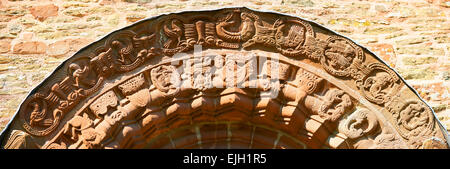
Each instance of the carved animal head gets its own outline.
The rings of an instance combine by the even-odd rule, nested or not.
[[[351,109],[352,105],[352,102],[350,96],[343,91],[338,89],[330,89],[325,95],[323,99],[324,101],[320,108],[319,113],[320,116],[325,119],[333,122],[337,120],[346,112]]]

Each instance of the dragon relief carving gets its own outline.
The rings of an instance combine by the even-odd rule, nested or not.
[[[101,86],[104,80],[117,72],[124,72],[132,70],[139,66],[147,58],[157,55],[155,48],[148,45],[153,41],[154,34],[147,36],[138,37],[133,31],[124,31],[115,34],[106,41],[104,46],[99,47],[94,52],[95,56],[91,57],[81,57],[72,61],[68,66],[67,70],[68,74],[63,80],[53,85],[46,96],[42,91],[35,93],[33,97],[29,98],[24,102],[25,108],[20,111],[21,117],[24,120],[23,127],[27,132],[34,136],[43,136],[47,135],[56,129],[64,115],[83,99],[98,90]],[[136,47],[141,50],[136,55]],[[147,49],[141,49],[147,47]]]
[[[385,127],[381,127],[383,124],[379,122],[378,118],[369,110],[365,108],[357,108],[357,110],[352,113],[348,116],[341,120],[338,126],[338,131],[346,136],[350,139],[349,141],[355,148],[362,149],[393,149],[406,148],[399,138],[393,133],[392,129],[386,126]]]
[[[77,104],[80,99],[84,97],[85,92],[82,92],[82,89],[74,90],[72,85],[70,85],[74,83],[70,77],[66,77],[62,82],[54,84],[51,88],[50,93],[46,96],[40,93],[36,93],[31,97],[27,99],[24,103],[25,108],[20,111],[20,115],[23,122],[23,128],[30,134],[36,136],[43,136],[48,134],[54,130],[58,126],[60,121],[66,112]]]
[[[115,148],[119,147],[122,140],[131,133],[137,131],[139,127],[135,124],[128,121],[134,121],[142,110],[150,106],[159,106],[166,99],[171,97],[170,93],[174,94],[175,92],[170,92],[173,87],[171,80],[175,69],[171,66],[162,65],[151,70],[152,82],[155,86],[156,90],[144,88],[145,83],[142,76],[136,76],[121,84],[121,89],[128,88],[122,86],[131,86],[141,90],[132,92],[132,94],[128,93],[125,98],[119,101],[117,95],[111,90],[98,97],[89,107],[96,117],[102,120],[96,123],[89,117],[87,113],[83,113],[72,118],[65,126],[62,133],[63,137],[70,141],[62,141],[49,144],[46,148],[96,148]],[[121,128],[125,131],[118,132]],[[112,140],[107,138],[116,138]]]
[[[337,121],[340,117],[350,109],[352,108],[353,104],[351,99],[349,95],[347,95],[344,91],[340,90],[334,90],[332,89],[327,92],[323,98],[323,102],[318,111],[319,116],[327,120],[329,120],[333,122]]]
[[[349,95],[343,91],[339,89],[333,88],[327,90],[323,96],[319,96],[315,94],[324,84],[324,80],[316,75],[301,69],[297,70],[297,75],[296,80],[287,84],[283,85],[283,95],[287,98],[294,101],[294,105],[302,105],[304,106],[313,113],[318,115],[326,121],[335,122],[344,114],[352,109],[353,103]]]
[[[307,59],[312,62],[321,64],[324,70],[335,77],[353,80],[364,97],[372,103],[383,105],[390,102],[398,91],[401,81],[397,74],[383,64],[377,63],[366,63],[364,50],[348,39],[333,35],[326,40],[321,37],[317,38],[309,22],[284,16],[268,21],[262,16],[250,11],[237,9],[229,9],[210,16],[199,15],[187,16],[170,16],[156,24],[159,30],[151,30],[140,31],[141,27],[113,33],[94,50],[91,56],[84,56],[71,60],[65,65],[67,75],[58,82],[51,82],[50,88],[38,91],[26,99],[19,113],[23,128],[32,136],[47,136],[56,129],[64,116],[79,103],[100,89],[105,81],[117,75],[134,70],[155,56],[171,56],[179,52],[191,51],[196,44],[211,48],[240,49],[250,50],[253,46],[261,46],[295,59]],[[72,141],[50,144],[46,148],[59,148],[63,147],[80,148],[117,147],[121,139],[125,137],[127,133],[119,133],[118,139],[111,142],[107,138],[117,134],[118,128],[123,122],[133,120],[142,109],[163,104],[169,98],[177,97],[183,90],[184,78],[191,77],[189,84],[199,80],[196,75],[187,73],[172,65],[158,65],[147,72],[144,78],[144,73],[117,86],[116,91],[108,91],[93,101],[89,108],[92,115],[84,112],[73,117],[64,127],[63,136]],[[329,122],[336,122],[347,113],[354,109],[354,104],[349,94],[335,87],[323,87],[326,80],[306,70],[293,68],[291,64],[280,62],[279,69],[281,85],[262,80],[252,82],[251,76],[271,76],[270,72],[252,72],[247,69],[253,66],[251,62],[229,63],[223,60],[210,62],[217,68],[211,80],[211,86],[219,88],[228,83],[223,75],[228,71],[236,69],[243,71],[234,75],[238,83],[245,82],[244,86],[248,87],[254,83],[258,91],[278,90],[293,105],[299,106]],[[410,140],[411,144],[418,145],[423,136],[429,137],[434,124],[432,113],[421,102],[414,101],[403,104],[402,110],[391,111],[397,121],[397,127],[403,137]],[[358,139],[372,133],[379,127],[373,115],[365,110],[358,110],[348,117],[352,120],[346,122],[341,131],[351,139]],[[372,141],[381,147],[384,143],[397,140],[391,131],[384,131]],[[130,126],[129,132],[137,131],[138,126]],[[207,88],[194,88],[189,90],[203,91]],[[290,118],[291,114],[282,114],[283,118]],[[200,74],[205,74],[209,71],[201,69]],[[146,76],[152,83],[147,85]],[[264,66],[273,64],[269,60]]]

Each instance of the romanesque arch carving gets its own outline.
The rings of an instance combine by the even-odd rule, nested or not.
[[[176,13],[150,18],[116,31],[84,48],[66,61],[48,78],[31,92],[19,108],[17,114],[1,135],[2,148],[189,148],[205,148],[211,145],[226,145],[230,148],[429,148],[448,148],[447,134],[431,110],[395,71],[382,62],[374,54],[350,40],[316,24],[296,17],[273,13],[255,11],[245,8],[230,8],[221,10]]]

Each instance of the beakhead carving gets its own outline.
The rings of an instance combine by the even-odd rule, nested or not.
[[[374,54],[350,40],[312,22],[280,14],[254,11],[246,8],[231,8],[211,11],[192,12],[164,15],[144,20],[112,33],[81,50],[62,64],[57,70],[28,96],[18,110],[19,116],[15,117],[0,137],[2,148],[46,148],[50,149],[95,148],[201,148],[213,145],[224,145],[235,148],[447,148],[446,132],[441,130],[439,121],[435,119],[432,110],[390,67],[379,61]],[[220,133],[211,138],[210,132]],[[257,139],[262,137],[271,139]]]

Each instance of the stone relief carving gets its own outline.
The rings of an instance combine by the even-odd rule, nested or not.
[[[445,142],[438,138],[433,137],[431,138],[430,138],[424,141],[422,147],[420,148],[425,149],[447,149],[448,147],[448,146]]]
[[[102,116],[106,114],[108,110],[108,107],[114,107],[117,105],[118,101],[116,94],[112,91],[110,91],[104,94],[92,103],[89,107],[97,116]]]
[[[353,43],[346,39],[339,37],[333,36],[327,39],[327,44],[324,51],[324,55],[321,59],[321,62],[325,69],[331,74],[337,76],[349,76],[351,71],[355,64],[360,63],[364,60],[364,55],[362,50]]]
[[[394,112],[393,115],[397,122],[397,126],[401,132],[402,137],[407,138],[411,144],[417,148],[419,148],[424,140],[429,138],[434,135],[433,131],[434,125],[434,118],[431,111],[426,107],[424,103],[414,100],[409,100],[404,104],[399,112]]]
[[[68,122],[67,123],[62,132],[69,137],[71,141],[76,141],[76,142],[68,147],[66,148],[95,148],[100,144],[101,138],[101,134],[105,134],[104,133],[100,133],[93,128],[94,123],[93,122],[87,115],[88,114],[83,114],[83,116],[78,116],[78,115],[73,118]]]
[[[368,66],[370,73],[366,75],[362,78],[356,81],[356,82],[362,93],[368,100],[377,104],[381,104],[385,103],[390,100],[393,95],[398,91],[399,87],[398,83],[399,79],[397,75],[390,70],[389,70],[383,65],[377,63],[373,63]]]
[[[346,135],[347,136],[351,139],[356,139],[361,137],[372,132],[377,129],[378,125],[378,121],[376,117],[366,109],[359,109],[350,115],[347,119],[342,121],[339,126],[339,131]]]
[[[352,104],[352,102],[349,95],[345,94],[345,92],[341,90],[336,90],[330,89],[325,95],[323,99],[324,102],[321,105],[318,112],[321,117],[334,122],[335,121],[339,119],[343,114],[351,108]]]
[[[33,140],[31,136],[25,132],[18,130],[13,130],[10,135],[7,141],[4,146],[5,149],[30,149],[39,148],[39,144],[38,146]]]
[[[406,148],[402,143],[398,137],[393,133],[392,129],[385,127],[382,128],[380,123],[376,116],[369,110],[365,108],[357,108],[357,110],[344,119],[339,123],[338,130],[349,138],[355,148],[368,149],[391,149]]]
[[[416,136],[420,134],[422,132],[426,133],[431,132],[432,129],[434,124],[433,121],[433,116],[431,112],[426,107],[423,103],[416,101],[408,101],[403,107],[403,109],[397,114],[393,114],[402,130],[406,130],[408,132],[405,132],[406,136]],[[420,128],[424,128],[425,129],[420,129]]]
[[[170,66],[162,65],[160,66],[155,68],[151,70],[151,76],[152,84],[154,84],[156,88],[162,92],[167,94],[170,95],[176,94],[180,89],[180,76],[174,66]]]
[[[118,87],[123,94],[125,95],[129,95],[141,89],[145,84],[145,79],[143,74],[141,74],[119,85]]]
[[[284,16],[269,19],[265,16],[249,10],[236,8],[219,11],[212,15],[193,15],[189,16],[173,15],[157,21],[152,28],[144,27],[131,28],[111,34],[94,49],[91,56],[82,56],[68,61],[65,66],[67,70],[62,80],[52,83],[50,89],[40,89],[31,96],[27,98],[19,112],[23,129],[30,135],[42,137],[47,136],[54,131],[67,113],[98,91],[106,81],[122,74],[133,71],[153,58],[162,57],[170,57],[179,52],[190,52],[197,44],[211,49],[236,49],[251,50],[255,47],[262,47],[270,51],[276,51],[284,56],[298,60],[308,59],[308,62],[321,65],[322,69],[338,79],[348,78],[369,102],[382,106],[391,102],[395,97],[402,83],[399,77],[384,64],[366,62],[364,50],[348,39],[334,35],[318,38],[309,23],[300,19]],[[120,140],[126,138],[126,134],[138,131],[138,126],[128,126],[127,132],[122,132],[114,141],[107,141],[107,138],[117,135],[118,127],[125,121],[132,121],[141,116],[153,111],[152,106],[159,107],[163,104],[168,104],[168,98],[174,98],[211,90],[222,92],[217,88],[231,84],[236,85],[242,83],[247,88],[256,83],[256,92],[263,92],[273,90],[281,93],[285,100],[300,108],[305,107],[306,111],[316,115],[329,123],[336,123],[346,114],[354,109],[355,104],[350,95],[339,88],[323,85],[330,82],[319,76],[284,61],[279,64],[279,82],[264,80],[255,80],[250,77],[272,76],[271,72],[247,71],[254,66],[253,62],[247,61],[239,62],[244,58],[237,58],[233,61],[225,54],[210,61],[200,69],[191,72],[176,65],[160,64],[115,86],[115,90],[104,92],[88,106],[90,110],[75,115],[63,126],[64,130],[54,142],[47,144],[46,148],[83,148],[120,147]],[[390,112],[397,121],[398,132],[413,145],[420,145],[424,138],[431,136],[434,128],[434,119],[430,109],[418,101],[410,101],[403,104],[401,109],[389,108]],[[366,110],[357,110],[340,126],[340,130],[351,139],[357,139],[377,131],[380,126],[374,116]],[[372,140],[378,147],[398,139],[393,136],[394,131],[384,131]],[[234,82],[227,81],[224,73],[238,69]],[[213,79],[199,79],[204,75],[210,73],[214,65]],[[186,79],[191,79],[187,82],[195,85],[189,89],[182,88]],[[276,64],[269,60],[256,67],[272,66]],[[197,82],[210,84],[207,88],[195,87]],[[293,114],[285,113],[282,118],[289,118]],[[93,119],[87,112],[92,112],[97,120]],[[156,108],[159,112],[166,108]],[[268,102],[260,105],[272,105]],[[185,105],[186,109],[193,108]],[[196,65],[194,59],[191,64]]]

